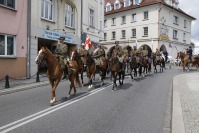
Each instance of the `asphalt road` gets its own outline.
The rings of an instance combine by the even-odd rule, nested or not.
[[[77,95],[69,98],[66,97],[69,89],[69,82],[61,82],[58,87],[56,92],[57,96],[57,104],[51,107],[49,103],[51,92],[50,86],[39,87],[33,89],[0,96],[0,132],[27,133],[159,133],[163,132],[165,116],[165,111],[167,108],[168,94],[171,83],[174,76],[183,73],[178,69],[170,69],[161,73],[148,75],[144,78],[134,81],[129,78],[125,79],[123,86],[119,86],[116,91],[112,91],[111,81],[107,79],[104,87],[95,86],[96,88],[89,92],[87,87],[79,88],[77,90]],[[98,83],[100,82],[96,81],[94,82]]]

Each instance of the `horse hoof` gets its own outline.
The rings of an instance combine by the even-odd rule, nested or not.
[[[105,84],[102,82],[101,85],[101,87]]]
[[[54,98],[50,100],[50,104],[53,104],[56,100],[56,98]]]

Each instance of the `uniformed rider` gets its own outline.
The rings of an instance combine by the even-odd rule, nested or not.
[[[105,57],[105,52],[103,48],[102,49],[101,44],[97,44],[99,45],[95,44],[94,47],[94,51],[92,52],[92,56],[94,59],[98,70],[101,71],[100,64],[100,60],[103,58],[101,57]]]
[[[191,46],[189,46],[188,52],[187,50],[189,57],[191,63],[192,61],[192,59],[193,51]]]
[[[161,53],[160,55],[160,50],[157,48],[155,53],[156,57],[156,61],[159,61],[160,59]]]
[[[65,44],[64,43],[65,37],[63,36],[62,35],[59,39],[58,43],[56,47],[55,52],[59,61],[59,63],[61,67],[61,69],[64,73],[64,77],[61,79],[65,79],[66,78],[68,74],[68,70],[66,66],[66,62],[68,59],[68,46]]]

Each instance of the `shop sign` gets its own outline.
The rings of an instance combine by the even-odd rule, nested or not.
[[[44,38],[57,41],[60,36],[64,36],[65,38],[65,42],[69,43],[73,43],[73,36],[72,36],[58,32],[53,31],[49,30],[45,30],[43,36]]]

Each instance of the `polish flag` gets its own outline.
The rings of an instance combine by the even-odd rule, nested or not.
[[[90,49],[92,46],[90,39],[91,38],[87,35],[84,47],[86,50]]]

